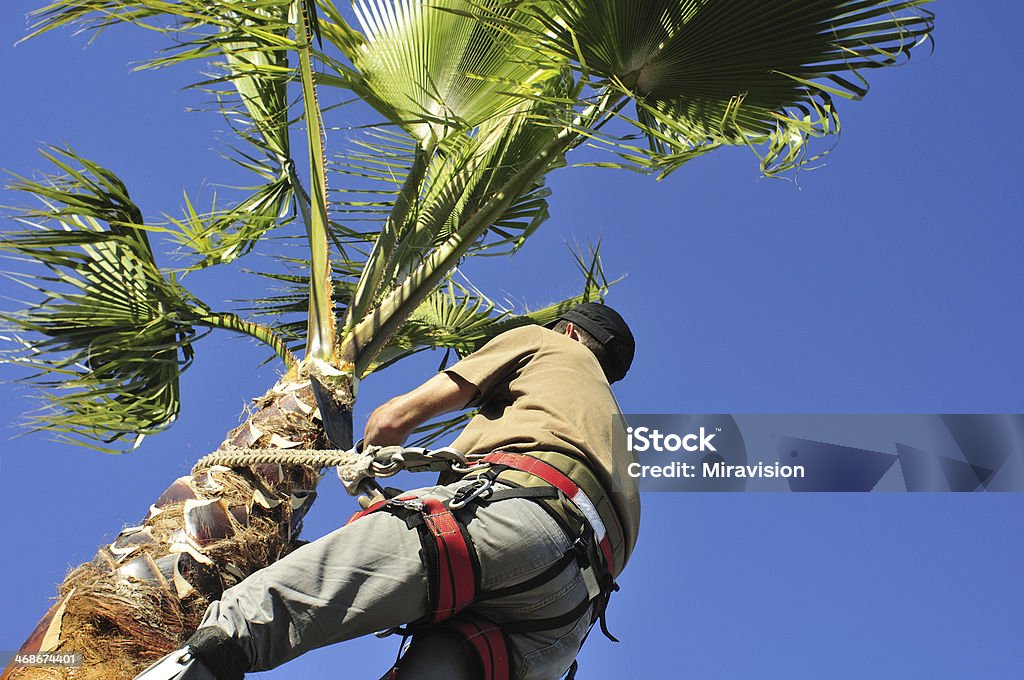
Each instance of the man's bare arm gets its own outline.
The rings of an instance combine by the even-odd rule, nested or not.
[[[477,394],[475,386],[456,375],[444,372],[436,375],[416,389],[392,399],[380,406],[370,415],[364,433],[365,443],[381,446],[402,445],[414,429],[431,418],[466,407]]]

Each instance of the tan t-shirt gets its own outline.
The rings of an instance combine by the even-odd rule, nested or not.
[[[628,556],[635,544],[639,527],[640,503],[635,479],[626,474],[626,467],[635,459],[622,447],[617,452],[613,444],[613,424],[618,423],[621,413],[598,361],[590,349],[570,338],[535,324],[506,331],[447,370],[477,387],[479,395],[474,403],[480,410],[452,446],[466,454],[486,453],[498,450],[522,453],[545,451],[561,453],[588,461],[611,498],[622,525]]]

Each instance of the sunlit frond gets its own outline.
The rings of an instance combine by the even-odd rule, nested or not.
[[[392,122],[400,124],[424,145],[444,139],[453,130],[468,130],[518,104],[522,96],[541,86],[545,80],[557,74],[557,70],[522,49],[520,42],[509,37],[506,31],[478,21],[473,13],[482,9],[501,17],[516,16],[521,23],[532,19],[500,0],[473,2],[466,0],[356,0],[352,3],[364,37],[354,40],[351,28],[340,33],[341,47],[356,70],[343,72],[341,84],[351,88]]]
[[[380,127],[373,127],[353,136],[345,150],[335,156],[328,168],[342,180],[332,191],[332,207],[336,215],[350,223],[366,223],[366,231],[379,234],[382,225],[390,214],[406,180],[417,161],[417,143],[402,132]]]
[[[666,173],[695,156],[699,146],[727,144],[756,146],[765,172],[770,174],[794,167],[808,160],[807,140],[838,132],[839,124],[834,98],[861,98],[868,89],[861,71],[903,62],[929,37],[934,17],[920,7],[928,0],[809,0],[797,3],[786,0],[648,0],[628,4],[617,0],[570,0],[554,3],[526,3],[546,29],[536,36],[549,49],[573,61],[593,82],[602,81],[636,100],[638,113],[634,121],[651,143],[647,156],[630,159]]]
[[[280,266],[281,271],[249,271],[269,283],[269,290],[258,297],[234,300],[239,304],[238,311],[254,315],[261,320],[263,324],[285,340],[292,351],[298,352],[305,340],[306,320],[309,309],[309,292],[308,260],[280,256],[275,258]],[[343,316],[352,297],[361,268],[362,262],[336,259],[332,263],[332,298],[335,302],[337,315]]]
[[[294,47],[295,42],[287,37],[287,10],[294,0],[54,0],[30,14],[31,24],[28,39],[56,29],[67,27],[96,34],[120,24],[137,25],[168,37],[168,44],[161,56],[142,62],[139,68],[168,66],[195,60],[204,60],[237,50],[241,58],[254,61],[251,56],[254,50],[266,49],[271,51]]]
[[[388,235],[395,241],[388,257],[381,259],[382,265],[364,271],[342,343],[348,345],[343,351],[361,371],[370,365],[383,343],[461,260],[471,252],[478,254],[489,247],[485,239],[496,223],[504,231],[489,245],[506,246],[536,228],[548,213],[542,187],[546,172],[563,164],[563,155],[574,140],[558,118],[563,112],[546,101],[526,99],[511,113],[486,121],[473,135],[452,135],[427,164],[422,162],[417,185],[402,187],[407,203],[401,206],[398,219],[389,216]],[[513,236],[507,229],[514,224],[522,233]]]

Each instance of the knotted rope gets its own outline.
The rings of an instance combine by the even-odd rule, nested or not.
[[[273,448],[251,449],[247,448],[216,451],[200,459],[191,470],[194,475],[213,466],[242,467],[264,464],[305,465],[318,469],[336,467],[339,478],[349,494],[355,496],[366,491],[364,483],[377,477],[390,477],[403,470],[412,472],[431,471],[443,471],[468,472],[474,463],[461,453],[448,447],[428,451],[418,447],[388,446],[383,447],[358,445],[350,450],[277,449]]]

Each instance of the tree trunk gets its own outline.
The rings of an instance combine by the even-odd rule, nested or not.
[[[42,651],[83,654],[80,668],[8,665],[0,680],[58,678],[127,680],[159,658],[180,646],[195,630],[208,604],[229,587],[296,548],[302,519],[314,500],[320,472],[310,467],[269,464],[237,469],[216,466],[175,480],[150,508],[140,525],[124,528],[113,542],[100,548],[93,560],[72,570],[59,588],[57,601],[21,647],[25,656]],[[309,380],[281,382],[255,402],[258,409],[222,443],[218,450],[249,448],[328,448]],[[346,412],[351,431],[351,408]]]

